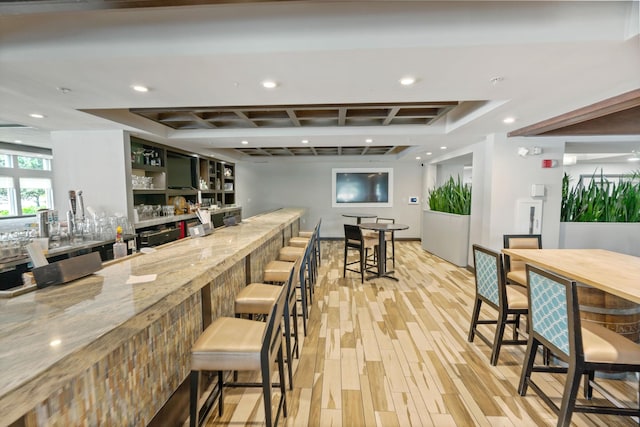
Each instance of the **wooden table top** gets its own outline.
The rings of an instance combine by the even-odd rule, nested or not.
[[[503,253],[512,256],[517,257],[525,261],[577,281],[640,304],[640,257],[628,255],[601,249],[503,249]]]

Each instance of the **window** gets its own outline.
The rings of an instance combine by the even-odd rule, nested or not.
[[[51,168],[51,150],[39,148],[0,142],[0,218],[33,215],[40,209],[53,209],[52,173]]]
[[[51,164],[50,160],[41,157],[37,157],[17,156],[18,167],[22,169],[47,170],[51,170]]]
[[[47,178],[19,178],[22,215],[29,215],[34,214],[41,209],[49,209],[53,207],[51,180]]]
[[[15,200],[15,193],[13,183],[13,178],[5,176],[0,176],[0,217],[7,216],[12,216],[17,215],[15,208],[16,205]]]

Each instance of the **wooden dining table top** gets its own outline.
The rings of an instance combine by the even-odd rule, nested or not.
[[[503,253],[510,256],[515,257],[568,278],[604,291],[636,303],[640,304],[640,257],[615,252],[601,249],[510,249],[504,248]]]

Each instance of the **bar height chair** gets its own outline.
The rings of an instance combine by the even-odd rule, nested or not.
[[[501,254],[474,243],[473,248],[474,263],[475,267],[474,272],[476,288],[476,295],[468,338],[469,343],[473,341],[476,334],[489,346],[492,347],[490,362],[494,367],[497,363],[502,345],[524,345],[528,342],[524,339],[519,339],[520,316],[528,314],[528,306],[526,289],[518,287],[506,286]],[[496,319],[479,320],[482,303],[486,303],[490,307],[497,311]],[[477,326],[483,324],[495,324],[496,328],[493,340],[489,339],[478,330]],[[510,323],[513,327],[513,339],[509,340],[504,339],[505,326]]]
[[[576,400],[581,379],[584,375],[584,397],[590,401],[594,388],[615,405],[617,400],[595,380],[595,371],[640,372],[640,346],[619,334],[595,323],[581,321],[579,311],[576,282],[535,267],[527,265],[526,272],[528,280],[529,302],[529,338],[518,391],[522,397],[530,386],[558,416],[557,426],[570,426],[573,412],[596,413],[629,416],[640,416],[640,406],[634,408],[598,405],[577,405]],[[533,372],[566,373],[567,376],[560,407],[532,379]],[[552,354],[567,364],[568,367],[534,365],[537,348],[541,345],[550,350]]]
[[[198,408],[200,371],[216,371],[218,375],[218,403],[219,415],[222,416],[224,408],[224,387],[262,387],[265,413],[265,423],[267,427],[276,426],[281,411],[287,417],[285,381],[282,342],[282,319],[287,296],[286,287],[279,287],[280,293],[277,300],[271,308],[266,323],[241,318],[221,317],[208,326],[194,344],[191,351],[190,395],[190,427],[200,426],[200,420],[211,407],[203,408],[203,415]],[[224,371],[261,371],[261,383],[224,383]],[[275,416],[272,409],[272,367],[278,364],[280,396]]]
[[[373,264],[369,265],[368,262],[369,257],[368,252],[370,249],[374,249],[377,245],[378,240],[377,237],[364,237],[361,229],[358,225],[344,224],[345,239],[344,250],[343,277],[346,277],[346,271],[352,271],[361,274],[361,282],[364,283],[364,274],[368,267],[373,266]],[[347,262],[349,248],[358,251],[358,261]],[[355,268],[348,268],[348,265],[359,264],[360,268],[356,270]]]
[[[503,248],[522,249],[541,249],[542,247],[541,234],[505,234],[503,237]],[[508,255],[504,255],[504,263],[506,274],[506,278],[507,284],[514,284],[523,286],[527,285],[525,266],[525,262]]]
[[[293,389],[293,355],[299,359],[299,345],[298,326],[297,301],[295,281],[297,280],[302,258],[296,260],[285,285],[288,297],[285,301],[283,317],[284,323],[285,349],[289,383],[291,391]],[[279,286],[270,284],[260,283],[250,283],[242,289],[237,295],[234,302],[236,317],[241,317],[248,314],[252,319],[254,315],[268,315],[272,307],[277,301],[281,290]]]

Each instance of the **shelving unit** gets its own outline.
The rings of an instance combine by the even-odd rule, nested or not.
[[[131,136],[131,164],[132,182],[138,177],[151,180],[153,184],[144,181],[146,187],[132,185],[133,205],[175,205],[186,206],[188,202],[200,203],[204,206],[217,206],[220,210],[211,215],[219,227],[224,216],[236,216],[239,222],[241,218],[241,208],[235,208],[235,164],[195,154],[141,139]],[[161,224],[144,226],[143,229],[153,229],[175,222],[174,227],[180,220],[173,221],[171,216],[164,221],[157,217]],[[178,215],[185,212],[176,212]]]

